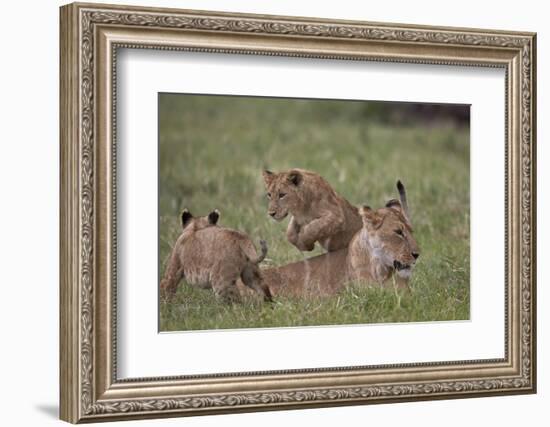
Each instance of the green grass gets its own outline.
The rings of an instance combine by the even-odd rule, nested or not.
[[[212,291],[195,289],[182,282],[173,301],[160,304],[160,329],[164,331],[182,330],[366,323],[454,320],[469,318],[469,229],[469,129],[446,123],[409,121],[404,124],[383,123],[370,112],[376,107],[391,109],[392,104],[330,101],[317,101],[162,94],[159,99],[159,155],[160,159],[159,194],[159,273],[161,277],[173,243],[181,232],[180,215],[182,208],[189,208],[194,215],[204,215],[217,207],[221,212],[220,224],[246,232],[256,243],[262,237],[269,245],[268,260],[262,265],[281,265],[304,258],[302,254],[285,240],[286,220],[278,224],[267,217],[267,203],[261,172],[264,167],[276,171],[297,167],[318,171],[341,194],[356,205],[366,203],[373,207],[381,207],[388,199],[397,197],[395,182],[401,178],[407,189],[415,235],[421,249],[421,256],[413,273],[411,293],[396,294],[393,289],[382,289],[354,284],[335,297],[320,299],[279,299],[271,306],[249,301],[236,305],[226,305],[215,300]],[[318,248],[309,256],[323,252]]]

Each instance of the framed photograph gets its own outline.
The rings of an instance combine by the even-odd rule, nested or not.
[[[61,8],[61,56],[60,111],[61,158],[60,417],[71,423],[529,393],[536,392],[536,162],[535,127],[536,35],[532,33],[421,26],[72,3]]]

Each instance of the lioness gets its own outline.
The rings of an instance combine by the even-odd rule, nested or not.
[[[265,282],[274,296],[283,295],[303,296],[308,295],[331,295],[341,290],[346,283],[359,280],[382,285],[393,283],[398,287],[407,287],[412,270],[419,255],[419,249],[412,232],[404,185],[399,180],[397,184],[401,201],[394,199],[387,202],[385,207],[375,210],[365,206],[360,209],[363,226],[354,236],[348,248],[324,254],[280,267],[262,270]]]
[[[267,170],[263,171],[263,176],[269,201],[268,214],[277,221],[282,221],[288,214],[292,215],[286,233],[288,241],[301,251],[313,251],[315,242],[319,242],[324,249],[330,252],[346,248],[355,234],[361,227],[361,220],[357,208],[333,190],[329,183],[316,173],[301,169],[292,169],[288,171],[276,173]]]
[[[191,285],[207,289],[212,288],[216,296],[224,301],[235,302],[241,298],[236,286],[236,282],[240,277],[245,285],[262,295],[265,301],[271,301],[271,294],[268,287],[262,282],[262,274],[258,266],[264,259],[267,253],[267,246],[265,241],[260,241],[261,251],[259,257],[250,238],[242,232],[217,226],[219,213],[216,209],[207,216],[194,218],[188,210],[184,210],[181,216],[183,230],[174,246],[163,278],[160,283],[161,295],[167,299],[175,293],[178,284],[183,277]]]

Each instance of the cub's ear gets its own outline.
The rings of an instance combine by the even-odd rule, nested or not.
[[[380,227],[382,223],[383,217],[370,207],[368,206],[363,206],[358,210],[363,220],[363,224],[367,227],[376,229]]]
[[[208,216],[208,220],[210,224],[215,225],[217,222],[220,216],[220,212],[216,209],[215,210],[211,212]]]
[[[268,185],[271,183],[275,175],[274,173],[266,169],[262,173],[265,184]]]
[[[185,228],[189,223],[193,216],[189,211],[188,209],[184,209],[181,215],[182,227]]]
[[[296,186],[297,186],[302,182],[303,178],[302,174],[298,171],[290,171],[287,178],[289,182]]]

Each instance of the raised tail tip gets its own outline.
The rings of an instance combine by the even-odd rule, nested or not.
[[[259,242],[261,248],[261,252],[266,254],[268,250],[268,248],[266,240],[261,239]]]
[[[261,252],[256,262],[258,264],[262,262],[265,258],[267,254],[268,250],[267,242],[263,239],[259,241]]]

